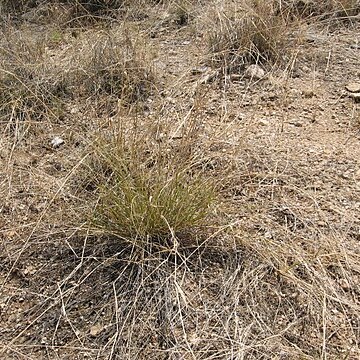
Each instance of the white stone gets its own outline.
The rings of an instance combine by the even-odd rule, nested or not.
[[[55,137],[51,140],[51,145],[54,147],[52,148],[57,148],[64,144],[66,142],[63,139],[57,136]]]

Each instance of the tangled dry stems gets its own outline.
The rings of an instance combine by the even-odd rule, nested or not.
[[[310,19],[316,17],[321,19],[328,18],[345,18],[357,14],[359,10],[359,2],[356,0],[338,0],[316,1],[296,1],[284,1],[283,6],[284,9],[291,14],[305,18]]]
[[[283,59],[287,45],[287,38],[283,35],[290,32],[290,24],[284,16],[278,11],[276,2],[269,2],[257,1],[252,4],[246,4],[228,3],[223,10],[215,13],[211,18],[212,23],[209,24],[209,31],[208,40],[211,54],[213,54],[212,58],[215,63],[219,63],[229,72],[243,69],[245,64],[254,63],[274,63],[279,60]]]
[[[245,65],[254,63],[263,65],[281,63],[288,64],[292,56],[292,49],[296,48],[300,39],[292,34],[301,28],[302,19],[325,18],[347,18],[358,13],[360,8],[359,2],[355,0],[331,1],[320,2],[316,1],[269,1],[256,0],[248,2],[227,2],[218,8],[210,8],[210,12],[206,16],[207,39],[209,46],[210,59],[215,66],[219,66],[227,73],[244,70]]]
[[[136,42],[132,40],[125,29],[119,33],[110,32],[83,39],[76,39],[66,53],[67,58],[62,62],[54,63],[45,39],[39,37],[27,42],[19,36],[10,36],[8,30],[3,31],[0,68],[0,111],[1,121],[8,124],[8,128],[12,131],[16,128],[28,128],[31,124],[44,119],[52,121],[62,121],[65,111],[65,102],[70,102],[75,98],[90,99],[94,102],[111,104],[112,108],[116,110],[119,98],[122,106],[130,105],[135,102],[145,100],[155,88],[156,78],[145,45],[139,36]]]
[[[150,57],[145,42],[140,36],[134,41],[130,36],[125,28],[122,34],[110,33],[101,35],[94,39],[87,39],[82,50],[75,59],[78,68],[72,70],[76,77],[78,82],[84,84],[85,94],[89,96],[99,96],[104,95],[112,97],[114,99],[121,99],[122,105],[144,100],[149,96],[156,83],[154,72],[152,66]]]
[[[41,120],[55,120],[61,118],[63,114],[64,99],[68,96],[65,79],[51,64],[47,63],[44,54],[45,49],[44,42],[39,39],[25,40],[17,35],[11,36],[8,30],[1,32],[2,38],[0,53],[1,58],[0,63],[0,120],[2,124],[6,124],[8,130],[13,134],[16,128],[19,135],[29,128],[31,124]]]

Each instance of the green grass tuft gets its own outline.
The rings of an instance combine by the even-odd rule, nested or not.
[[[169,142],[152,144],[141,136],[137,135],[129,141],[125,141],[125,134],[122,133],[109,142],[102,141],[98,143],[95,153],[97,160],[96,173],[104,174],[97,183],[97,188],[99,196],[98,202],[90,222],[94,228],[105,234],[115,236],[131,243],[136,247],[142,249],[149,243],[156,248],[166,248],[174,243],[174,238],[180,233],[187,233],[206,224],[210,209],[215,197],[214,186],[212,182],[205,177],[203,172],[196,162],[194,157],[185,152],[185,147],[168,148]]]

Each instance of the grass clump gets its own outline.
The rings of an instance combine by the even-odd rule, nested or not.
[[[13,124],[18,122],[27,123],[44,119],[51,119],[61,117],[62,111],[62,100],[67,94],[66,86],[61,72],[57,72],[46,60],[45,55],[45,45],[42,40],[36,38],[30,39],[23,39],[16,31],[10,32],[1,32],[2,38],[2,43],[0,47],[0,118],[3,123]]]
[[[5,14],[9,14],[20,13],[32,7],[34,7],[38,5],[39,1],[33,0],[2,0],[0,4],[0,15]]]
[[[98,99],[101,98],[107,102],[116,102],[120,99],[122,104],[131,104],[137,101],[141,101],[147,98],[155,87],[155,76],[151,61],[151,54],[145,48],[141,35],[135,39],[129,37],[126,29],[119,32],[109,32],[97,34],[94,37],[90,36],[83,39],[80,45],[80,49],[76,48],[74,52],[73,67],[70,72],[75,86],[79,95]]]
[[[94,24],[94,22],[101,20],[109,20],[116,17],[117,11],[121,9],[124,5],[124,0],[90,0],[83,1],[79,0],[63,0],[60,1],[67,11],[68,11],[66,24],[71,25],[84,26]]]
[[[338,0],[316,1],[293,0],[291,1],[284,1],[283,8],[287,11],[296,16],[299,16],[305,18],[310,18],[314,17],[322,19],[331,18],[346,18],[350,16],[354,16],[359,13],[360,9],[360,3],[356,0]]]
[[[121,131],[109,141],[101,141],[97,146],[95,152],[97,166],[95,166],[97,176],[99,172],[104,175],[96,185],[99,196],[98,202],[91,221],[92,225],[103,233],[115,236],[133,244],[137,248],[143,249],[147,245],[160,249],[171,247],[179,234],[188,234],[193,230],[206,224],[210,208],[214,199],[214,185],[209,179],[205,178],[204,173],[197,165],[196,158],[188,151],[193,144],[183,142],[174,148],[170,138],[152,142],[146,131],[142,135],[137,128],[127,132]]]
[[[113,115],[120,101],[122,105],[131,105],[146,99],[155,87],[155,77],[149,52],[145,52],[141,36],[130,38],[125,30],[121,29],[115,32],[102,32],[73,39],[67,45],[66,54],[60,49],[49,51],[49,41],[57,46],[62,42],[61,33],[55,32],[49,33],[47,39],[39,36],[27,37],[19,36],[20,32],[14,28],[10,28],[1,32],[2,38],[0,42],[0,120],[4,123],[8,123],[12,129],[20,124],[23,127],[35,122],[47,120],[58,122],[63,120],[71,102],[76,101],[89,101],[106,115]]]
[[[109,9],[116,9],[120,7],[124,4],[124,0],[93,0],[89,1],[75,0],[67,0],[66,2],[72,3],[80,7],[81,7],[86,11],[91,13],[95,13],[102,10]]]
[[[255,0],[250,2],[228,3],[223,9],[217,9],[212,17],[212,22],[209,26],[209,32],[208,41],[212,62],[223,67],[229,72],[241,69],[244,64],[253,63],[274,63],[283,57],[286,52],[287,45],[286,34],[289,30],[289,25],[286,18],[283,13],[278,11],[278,7],[277,2],[260,0]]]
[[[113,9],[117,9],[123,5],[124,1],[122,0],[88,0],[84,1],[80,0],[60,0],[56,1],[42,0],[3,0],[1,6],[0,4],[0,9],[5,12],[14,13],[18,13],[41,5],[61,3],[70,5],[75,6],[78,11],[84,14],[86,13],[91,14],[96,14],[101,11]]]

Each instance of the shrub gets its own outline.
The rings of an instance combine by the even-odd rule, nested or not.
[[[66,107],[65,103],[73,99],[91,99],[94,103],[106,105],[106,111],[115,112],[119,100],[124,105],[132,104],[147,97],[155,86],[155,78],[150,59],[140,36],[130,39],[125,30],[118,32],[98,33],[77,39],[67,45],[67,57],[55,58],[45,52],[46,44],[43,37],[22,37],[18,31],[10,28],[0,33],[1,37],[0,45],[0,118],[3,123],[16,124],[27,124],[44,119],[49,120],[63,119]],[[64,55],[60,50],[59,55]]]
[[[60,2],[64,4],[67,8],[68,12],[68,18],[66,23],[72,25],[76,25],[76,24],[81,26],[87,23],[97,21],[102,19],[109,20],[109,16],[116,15],[116,11],[123,7],[125,1],[121,0],[61,0]]]
[[[44,0],[3,0],[1,6],[0,4],[0,9],[6,12],[14,13],[18,12],[22,12],[28,9],[41,5],[55,3],[60,3],[69,4],[76,7],[78,11],[84,13],[95,14],[101,11],[113,9],[116,9],[122,6],[124,2],[123,0],[60,0],[56,1]]]
[[[38,5],[38,1],[30,0],[3,0],[0,4],[0,14],[13,13],[20,13],[24,11],[28,8],[34,7]]]

